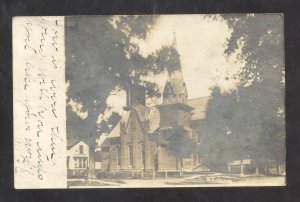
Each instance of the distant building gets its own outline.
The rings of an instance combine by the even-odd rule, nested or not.
[[[68,177],[86,177],[88,173],[89,162],[90,158],[89,151],[90,150],[88,145],[82,140],[78,138],[74,138],[76,139],[68,139],[67,144],[67,163]]]
[[[242,174],[240,175],[248,174],[252,174],[258,172],[258,169],[257,171],[256,166],[257,166],[252,159],[245,159],[241,160],[235,160],[230,162],[229,161],[227,165],[228,167],[228,172],[232,174]]]
[[[244,160],[235,160],[227,163],[228,173],[235,174],[247,175],[248,174],[253,174],[260,175],[258,174],[269,175],[284,175],[285,173],[285,165],[281,164],[280,164],[275,160],[269,160],[263,159],[265,160],[259,159],[261,160],[246,159],[242,159]]]

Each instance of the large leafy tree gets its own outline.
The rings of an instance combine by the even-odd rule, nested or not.
[[[226,164],[228,160],[236,158],[233,152],[237,149],[234,145],[233,140],[234,140],[232,132],[229,128],[229,124],[233,121],[232,119],[235,109],[237,102],[236,95],[231,92],[226,93],[222,93],[220,87],[216,86],[212,88],[212,99],[208,103],[207,110],[207,114],[206,118],[203,123],[199,126],[198,131],[204,135],[203,143],[200,148],[200,153],[204,154],[205,164],[214,170],[223,172],[227,168]]]
[[[124,90],[133,84],[138,84],[146,87],[148,97],[160,96],[157,84],[152,82],[145,78],[162,72],[166,68],[171,71],[172,63],[172,55],[174,51],[171,47],[165,46],[144,58],[140,53],[139,46],[132,39],[136,38],[145,39],[147,33],[151,30],[158,18],[157,16],[97,16],[75,17],[71,17],[66,17],[66,43],[66,79],[69,84],[67,95],[67,104],[71,101],[82,105],[81,112],[87,112],[87,116],[82,118],[75,113],[69,105],[67,107],[67,128],[68,136],[79,136],[85,138],[90,144],[94,143],[96,131],[99,133],[107,132],[119,121],[120,116],[114,112],[108,120],[103,120],[99,123],[97,123],[99,115],[109,108],[106,103],[108,96],[116,91]]]
[[[206,136],[206,142],[212,148],[217,148],[218,142],[222,141],[228,146],[222,151],[223,155],[216,155],[216,161],[224,160],[224,154],[226,160],[242,158],[253,158],[258,160],[267,159],[275,160],[280,163],[284,163],[285,157],[284,93],[284,59],[283,36],[283,16],[279,14],[271,14],[263,15],[257,14],[255,15],[223,15],[223,19],[228,23],[228,27],[232,30],[224,55],[230,56],[240,50],[240,54],[238,55],[237,62],[244,61],[244,65],[238,73],[234,77],[240,80],[237,90],[230,93],[213,95],[213,98],[209,105],[208,114],[210,125],[214,120],[218,125],[216,128],[207,130],[207,136],[216,136],[216,140],[212,141]],[[209,150],[210,154],[216,152],[216,150]]]
[[[66,79],[69,83],[69,87],[67,93],[67,102],[73,101],[82,105],[81,111],[88,113],[87,117],[81,118],[68,106],[67,111],[67,126],[69,136],[80,136],[86,139],[90,143],[94,142],[95,131],[100,129],[107,132],[107,125],[105,121],[100,124],[100,126],[96,124],[99,114],[104,112],[107,109],[106,100],[112,91],[123,89],[134,83],[139,83],[146,87],[149,96],[157,95],[156,84],[141,79],[151,73],[157,74],[163,69],[156,65],[155,54],[143,58],[139,53],[139,46],[131,41],[132,37],[141,38],[145,38],[147,33],[156,20],[156,17],[150,16],[123,16],[117,17],[105,16],[91,17],[66,17]],[[120,117],[115,116],[111,123],[116,123]]]
[[[285,159],[285,146],[284,142],[285,138],[284,103],[284,57],[283,16],[280,14],[255,14],[257,15],[228,16],[224,16],[228,23],[229,28],[233,30],[231,37],[228,41],[228,47],[225,53],[229,55],[236,51],[238,42],[242,47],[240,58],[245,61],[245,65],[238,74],[240,84],[237,91],[238,95],[238,108],[233,121],[231,128],[236,135],[240,134],[244,139],[243,143],[246,144],[245,153],[255,158],[263,158],[276,160],[282,163]]]

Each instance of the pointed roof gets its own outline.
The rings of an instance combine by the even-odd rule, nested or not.
[[[123,111],[123,113],[121,119],[112,130],[107,136],[106,138],[120,137],[121,122],[123,122],[127,125],[128,122],[130,117],[131,111]]]
[[[181,95],[185,96],[186,99],[187,97],[187,91],[185,81],[184,83],[181,69],[177,70],[173,71],[175,72],[169,73],[168,74],[168,75],[164,89],[163,93],[164,95],[168,92],[166,92],[168,86],[171,86],[172,88],[172,94],[176,96],[176,102],[182,102],[182,97],[179,97],[179,95]]]
[[[172,47],[176,49],[177,49],[177,45],[176,36],[175,30],[174,29],[173,34]]]
[[[121,131],[121,122],[125,123],[125,127],[127,128],[131,118],[132,112],[135,111],[141,123],[142,124],[148,121],[149,121],[149,131],[147,132],[151,133],[155,132],[159,127],[160,123],[160,113],[158,109],[154,107],[150,107],[139,105],[135,107],[130,111],[125,111],[123,112],[121,120],[116,125],[109,134],[105,136],[103,141],[100,145],[100,147],[109,147],[112,142],[110,141],[117,141],[117,139],[119,139]]]
[[[82,138],[78,137],[69,137],[71,138],[67,138],[67,149],[69,149],[76,145],[78,143],[82,141],[83,142],[86,144],[86,143]]]
[[[177,98],[178,99],[180,99],[176,101],[181,101],[181,100],[179,97],[177,97],[179,95],[185,94],[187,98],[187,93],[186,86],[183,79],[183,75],[181,66],[179,61],[179,65],[177,70],[171,71],[168,70],[168,75],[164,89],[164,94],[166,89],[170,84],[172,87],[172,92],[174,96],[175,94]],[[177,47],[176,34],[174,29],[173,34],[173,39],[171,47],[176,51],[177,51]]]
[[[155,108],[151,108],[151,110],[149,114],[149,133],[153,133],[154,132],[159,128],[160,124],[160,114],[159,109]]]

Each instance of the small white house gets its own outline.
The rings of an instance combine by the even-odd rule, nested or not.
[[[68,177],[86,177],[88,173],[89,163],[89,150],[90,150],[88,145],[82,140],[78,138],[74,138],[76,139],[68,139],[67,144],[67,161]]]

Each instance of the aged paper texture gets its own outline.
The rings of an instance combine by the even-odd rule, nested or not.
[[[14,128],[14,170],[15,188],[21,189],[26,188],[66,188],[66,142],[65,83],[64,31],[64,17],[13,17],[13,64]]]
[[[15,188],[83,188],[172,187],[261,186],[284,186],[286,173],[285,164],[285,79],[283,14],[223,14],[221,15],[191,15],[77,16],[55,17],[16,17],[13,21],[14,103],[14,146]]]

